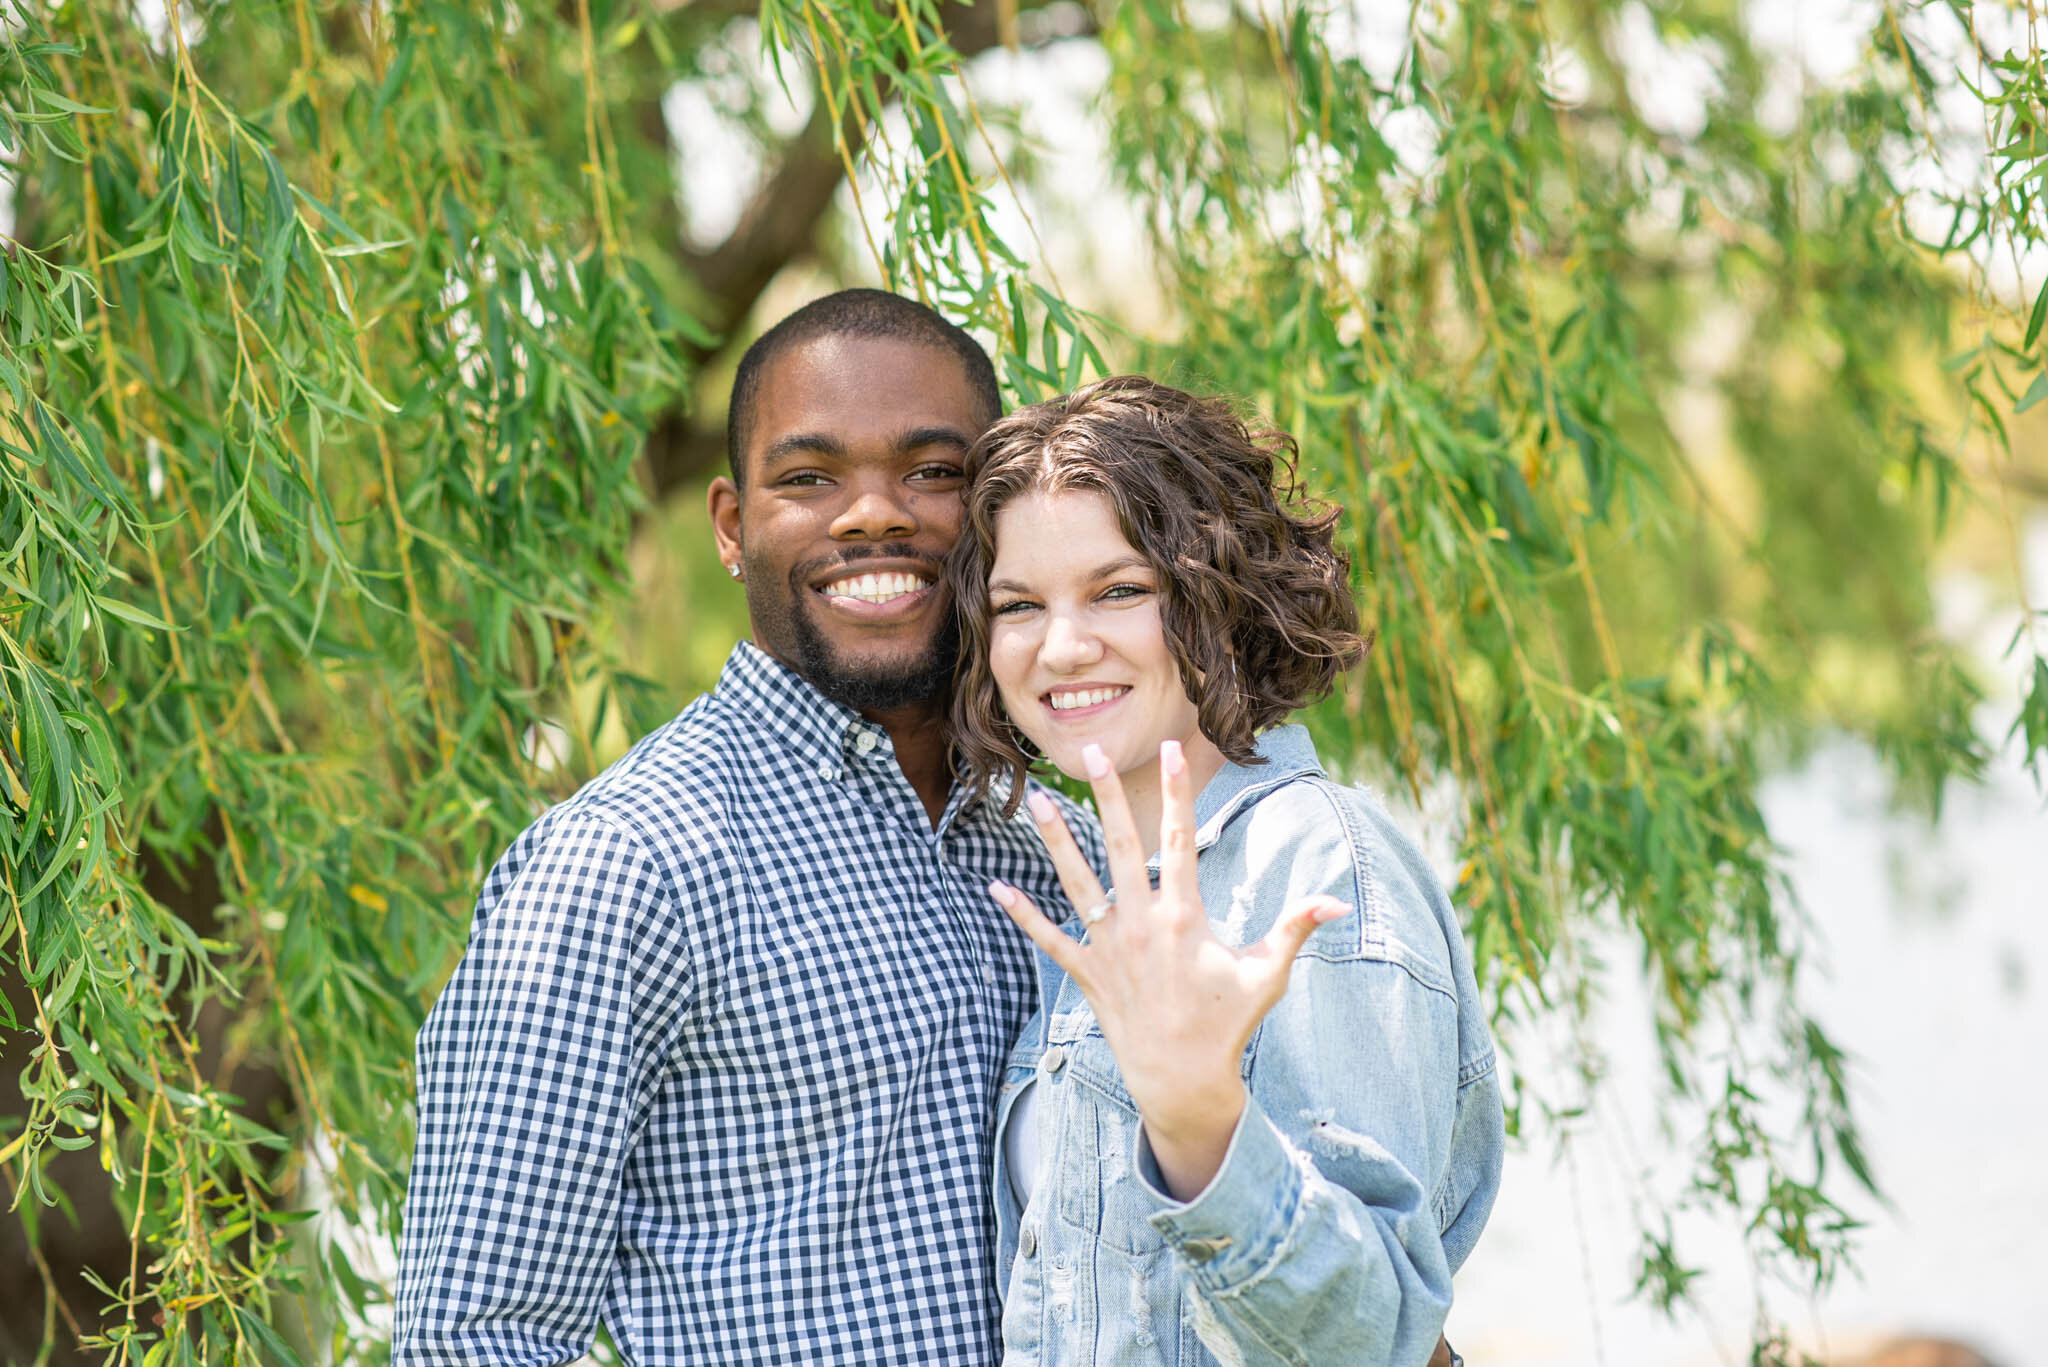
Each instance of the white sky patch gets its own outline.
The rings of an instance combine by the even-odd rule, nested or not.
[[[1336,59],[1355,59],[1381,88],[1391,85],[1405,61],[1412,39],[1415,11],[1413,5],[1404,3],[1385,3],[1381,0],[1361,0],[1345,6],[1330,6],[1324,11],[1318,31],[1322,41]]]
[[[1575,107],[1583,104],[1591,97],[1593,86],[1590,68],[1584,57],[1573,46],[1553,44],[1547,46],[1541,79],[1544,90],[1552,102],[1565,107]]]
[[[704,53],[705,76],[678,82],[663,96],[663,112],[673,147],[678,202],[686,241],[701,250],[714,247],[731,233],[766,174],[765,151],[745,120],[748,109],[756,107],[771,136],[781,140],[800,132],[811,117],[813,100],[805,63],[790,53],[781,54],[781,68],[788,78],[787,90],[763,51],[755,21],[737,20],[723,48]]]
[[[542,773],[551,773],[560,769],[569,762],[572,750],[571,736],[567,729],[553,721],[542,721],[528,726],[521,742],[522,757]]]
[[[1716,63],[1721,55],[1716,45],[1701,40],[1673,46],[1658,33],[1654,18],[1644,4],[1628,4],[1609,33],[1614,56],[1627,72],[1628,93],[1645,121],[1653,129],[1688,140],[1696,139],[1706,126],[1709,101],[1722,90]]]
[[[171,51],[169,10],[165,0],[133,0],[131,12],[146,41],[160,55],[166,55]],[[204,37],[204,25],[193,6],[182,7],[180,14],[180,29],[187,47],[197,44]]]

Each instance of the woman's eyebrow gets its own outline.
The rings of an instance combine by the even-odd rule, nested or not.
[[[1135,554],[1115,559],[1097,567],[1085,576],[1089,581],[1097,581],[1131,569],[1150,570],[1150,563],[1143,557]],[[1023,594],[1031,592],[1028,587],[1011,580],[990,581],[987,587],[988,592],[992,594],[1001,591]]]

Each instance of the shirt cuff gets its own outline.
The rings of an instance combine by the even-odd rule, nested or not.
[[[1303,1176],[1299,1157],[1249,1094],[1219,1170],[1202,1191],[1184,1204],[1170,1198],[1142,1125],[1134,1158],[1139,1179],[1159,1206],[1147,1220],[1192,1268],[1197,1280],[1218,1291],[1251,1278],[1268,1265],[1294,1223],[1302,1198]]]

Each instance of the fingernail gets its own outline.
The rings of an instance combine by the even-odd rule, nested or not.
[[[1056,818],[1056,810],[1050,798],[1042,792],[1032,791],[1027,797],[1027,805],[1033,818],[1040,823],[1048,823]]]
[[[1006,909],[1014,905],[1015,891],[1001,880],[993,880],[988,886],[988,890],[993,899]]]
[[[1181,744],[1176,740],[1169,739],[1161,742],[1160,759],[1162,773],[1169,776],[1177,776],[1185,770],[1185,764]]]
[[[1353,908],[1350,904],[1327,904],[1320,907],[1314,912],[1314,920],[1319,924],[1326,924],[1351,913]]]
[[[1092,780],[1098,780],[1108,777],[1110,773],[1110,765],[1105,753],[1098,745],[1090,744],[1083,748],[1082,755],[1085,773]]]

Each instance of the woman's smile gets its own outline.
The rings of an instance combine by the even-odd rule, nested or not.
[[[1132,691],[1129,685],[1087,683],[1061,686],[1041,695],[1041,703],[1054,714],[1055,722],[1071,723],[1099,716],[1119,702]]]

